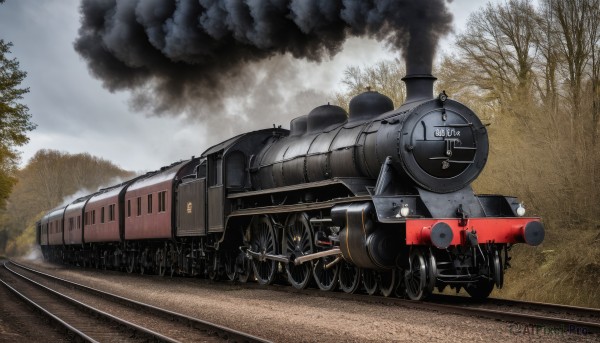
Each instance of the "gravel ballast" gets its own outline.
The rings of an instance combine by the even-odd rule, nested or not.
[[[36,260],[21,262],[51,274],[130,298],[235,329],[278,342],[362,342],[366,341],[379,342],[435,342],[440,341],[449,342],[462,341],[477,342],[533,340],[538,341],[593,341],[596,337],[551,332],[515,324],[458,315],[453,315],[386,304],[376,304],[327,296],[326,292],[318,295],[295,292],[284,292],[245,286],[224,282],[215,283],[191,278],[175,277],[142,276],[112,271],[102,271],[55,265]]]

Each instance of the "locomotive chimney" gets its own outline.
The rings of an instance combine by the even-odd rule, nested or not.
[[[415,101],[433,99],[433,83],[438,79],[430,74],[412,74],[407,71],[407,75],[401,79],[405,82],[406,88],[406,98],[405,103],[409,103]]]
[[[406,98],[405,103],[424,100],[428,100],[433,98],[433,83],[438,79],[432,76],[433,54],[416,53],[421,50],[417,50],[414,46],[405,57],[406,65],[406,76],[401,79],[405,82],[406,88]]]

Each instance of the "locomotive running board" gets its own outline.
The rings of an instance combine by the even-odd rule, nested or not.
[[[358,196],[343,198],[338,198],[320,202],[308,203],[301,203],[288,205],[272,206],[268,206],[235,210],[230,213],[227,218],[263,214],[292,213],[290,212],[308,211],[320,209],[331,208],[336,205],[344,203],[372,201],[372,197],[369,195],[362,196]]]
[[[294,185],[278,187],[254,191],[231,193],[227,195],[228,199],[246,198],[258,195],[265,195],[300,190],[313,189],[317,189],[333,185],[342,185],[355,195],[367,195],[367,187],[372,187],[374,182],[373,180],[365,180],[361,178],[354,178],[348,177],[346,178],[334,178],[329,180],[325,180],[305,183]]]
[[[339,248],[335,248],[328,250],[302,256],[295,258],[292,254],[291,259],[283,255],[276,255],[264,253],[260,253],[249,250],[249,249],[245,251],[250,258],[254,258],[262,262],[269,260],[273,260],[279,262],[286,263],[293,263],[297,265],[316,259],[328,256],[335,255],[340,255],[342,254]]]

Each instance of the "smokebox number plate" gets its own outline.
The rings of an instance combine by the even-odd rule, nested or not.
[[[457,130],[453,128],[438,128],[434,130],[434,136],[437,137],[459,137],[462,135],[461,134],[460,130]]]

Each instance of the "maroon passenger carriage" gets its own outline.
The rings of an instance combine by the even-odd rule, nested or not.
[[[83,242],[84,224],[84,209],[87,202],[91,195],[86,196],[75,200],[66,206],[64,213],[64,235],[63,233],[65,248],[65,259],[78,263],[85,263],[86,259],[83,258],[84,254],[79,253],[82,248],[84,241]]]
[[[175,163],[156,172],[150,173],[133,181],[127,188],[124,198],[124,228],[123,238],[126,243],[125,247],[127,259],[127,271],[132,272],[137,269],[143,273],[150,268],[156,268],[159,274],[164,275],[167,262],[172,265],[171,258],[167,258],[167,253],[173,254],[173,249],[170,241],[174,238],[176,221],[174,205],[175,203],[176,187],[182,178],[195,172],[199,159],[193,158],[189,160]]]
[[[123,197],[126,189],[130,182],[126,182],[115,186],[103,189],[93,194],[87,203],[85,210],[85,221],[84,240],[86,244],[88,255],[86,259],[105,268],[119,265],[123,255],[121,248],[123,219]]]
[[[45,238],[41,238],[41,242],[46,242],[48,245],[42,245],[42,252],[45,257],[53,259],[58,259],[62,260],[64,252],[62,248],[64,244],[63,234],[64,218],[64,214],[65,206],[61,206],[54,209],[48,213],[41,219],[40,224],[35,226],[42,228],[43,227],[46,234],[44,234]]]

